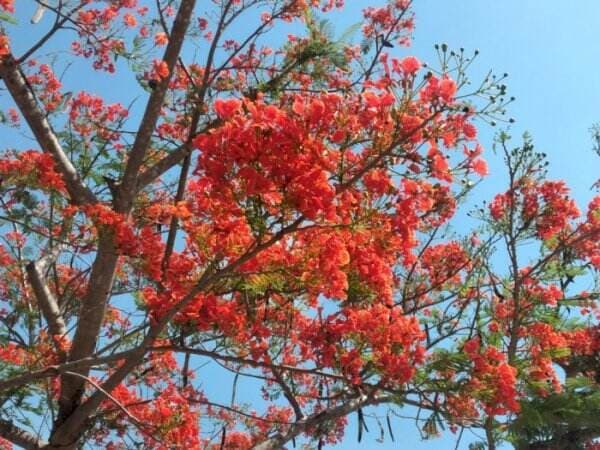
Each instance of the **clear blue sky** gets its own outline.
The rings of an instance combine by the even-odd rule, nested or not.
[[[398,56],[412,54],[424,61],[435,61],[433,44],[445,42],[452,48],[464,47],[467,52],[479,48],[480,54],[471,71],[474,80],[480,79],[491,68],[497,73],[509,72],[508,91],[518,99],[510,108],[510,115],[517,120],[511,132],[516,138],[524,131],[530,131],[539,150],[549,155],[551,177],[565,179],[572,186],[576,197],[583,207],[592,194],[590,187],[600,176],[600,159],[591,152],[592,144],[588,130],[594,122],[600,122],[600,2],[596,0],[578,0],[574,2],[551,0],[415,0],[416,32],[412,47],[393,50]],[[413,422],[394,420],[396,443],[387,440],[382,444],[375,443],[379,431],[375,422],[370,422],[371,433],[364,436],[361,445],[357,441],[354,415],[345,442],[335,448],[341,450],[366,449],[441,450],[454,449],[454,436],[446,435],[439,439],[421,442]],[[490,152],[494,130],[482,124],[480,136],[490,162],[491,174],[479,187],[476,199],[488,199],[506,184],[501,160]],[[113,77],[99,78],[76,80],[81,87],[103,94],[111,100],[127,103],[131,97],[128,82],[115,86]],[[382,3],[382,0],[346,0],[347,7],[335,29],[340,33],[347,26],[360,20],[360,10],[367,5]],[[44,31],[40,26],[26,32],[32,34],[13,41],[14,48],[25,47],[33,36]],[[223,388],[223,380],[215,376],[205,387]],[[466,432],[459,449],[466,449],[473,436]],[[21,10],[19,14],[25,24],[31,12]],[[75,80],[78,74],[72,70],[67,76]]]

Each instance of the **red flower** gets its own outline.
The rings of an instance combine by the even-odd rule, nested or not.
[[[242,103],[239,99],[231,98],[233,99],[219,99],[215,100],[214,105],[214,109],[218,116],[222,119],[227,119],[233,116],[240,110]]]
[[[155,35],[154,40],[155,45],[159,46],[163,46],[167,44],[168,42],[168,38],[167,34],[163,32],[160,32]]]
[[[0,35],[0,58],[4,56],[6,56],[10,54],[10,42],[8,36],[4,35]]]
[[[439,89],[440,95],[443,100],[447,102],[451,102],[455,95],[457,90],[457,86],[453,79],[446,78],[441,80],[439,84]]]
[[[123,17],[124,24],[128,27],[131,28],[136,26],[137,24],[137,19],[132,14],[128,13],[126,13]]]
[[[162,60],[155,60],[153,63],[153,73],[155,76],[155,78],[161,79],[165,79],[169,76],[170,72],[170,71],[166,62]]]
[[[478,158],[471,163],[471,167],[474,171],[474,172],[483,177],[489,174],[489,171],[488,166],[485,160],[480,158]]]
[[[0,8],[7,12],[14,13],[15,9],[14,8],[14,0],[0,0]]]
[[[409,76],[414,76],[417,71],[421,68],[421,64],[419,60],[413,56],[409,56],[400,61],[399,65],[404,75]]]

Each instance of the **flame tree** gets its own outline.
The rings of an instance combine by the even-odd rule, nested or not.
[[[421,419],[420,433],[432,436],[440,426],[483,428],[490,450],[501,440],[559,442],[572,429],[548,437],[531,418],[536,404],[560,396],[568,403],[596,400],[598,336],[594,289],[582,292],[578,278],[589,283],[600,264],[600,198],[594,199],[585,215],[579,212],[564,183],[545,179],[542,160],[528,140],[516,151],[500,136],[509,174],[507,188],[480,212],[481,228],[461,236],[448,234],[448,223],[473,184],[488,171],[477,136],[476,124],[501,120],[509,99],[501,76],[471,82],[466,72],[475,55],[438,46],[438,65],[429,67],[400,49],[409,42],[414,22],[409,0],[398,0],[364,10],[361,25],[337,37],[325,17],[343,7],[343,0],[86,1],[1,1],[0,68],[5,147],[0,156],[1,245],[0,250],[0,434],[3,447],[67,449],[89,444],[107,448],[277,449],[301,441],[318,448],[341,440],[350,413],[358,416],[358,439],[374,423],[392,438],[398,409],[407,407]],[[579,423],[575,438],[585,446],[598,431]],[[106,79],[108,86],[78,90],[89,80]],[[30,13],[39,35],[19,24]],[[114,87],[133,96],[109,102]],[[509,264],[493,265],[495,248]],[[232,383],[208,389],[215,376]],[[535,244],[540,252],[523,253],[523,243]],[[220,376],[204,368],[206,362],[220,369]]]

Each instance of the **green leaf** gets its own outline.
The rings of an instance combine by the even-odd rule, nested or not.
[[[13,25],[17,25],[18,24],[18,20],[13,16],[5,12],[0,12],[0,20],[11,24]]]
[[[345,30],[344,30],[338,39],[338,42],[345,43],[349,43],[352,39],[352,38],[356,33],[356,32],[360,30],[362,26],[362,22],[357,22],[349,27]]]
[[[486,447],[484,443],[482,442],[477,442],[469,444],[469,450],[485,450]]]

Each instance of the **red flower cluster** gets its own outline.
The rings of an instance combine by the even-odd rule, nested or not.
[[[0,34],[0,59],[5,56],[9,55],[11,53],[10,46],[10,42],[9,37],[3,34]]]
[[[570,221],[578,218],[580,213],[573,199],[568,196],[569,191],[563,181],[544,181],[539,184],[523,178],[516,189],[496,196],[490,206],[491,216],[498,221],[505,219],[509,209],[518,207],[518,211],[515,215],[525,223],[534,224],[538,235],[541,239],[548,239],[569,228]]]
[[[46,64],[40,64],[36,73],[28,76],[28,81],[37,91],[38,99],[42,102],[47,112],[54,112],[59,106],[64,98],[60,90],[62,86],[61,83],[50,66]],[[37,63],[31,62],[29,67],[35,67]]]
[[[114,37],[117,33],[115,28],[121,23],[130,28],[136,27],[138,23],[136,15],[140,17],[146,13],[147,8],[138,6],[138,0],[121,0],[107,3],[104,8],[91,8],[83,9],[78,12],[76,20],[79,26],[80,40],[73,42],[71,47],[74,53],[87,58],[94,57],[93,67],[98,70],[103,70],[113,73],[116,69],[114,59],[116,55],[124,51],[124,41]]]
[[[15,153],[9,157],[0,158],[0,173],[4,183],[11,183],[31,186],[44,189],[64,191],[65,185],[61,175],[57,172],[53,158],[49,154],[40,152],[33,150],[28,150]]]
[[[398,18],[404,16],[406,11],[410,5],[410,1],[404,0],[398,0],[381,7],[368,7],[362,12],[366,22],[363,26],[363,35],[366,37],[378,37],[393,32],[400,34],[397,40],[400,45],[408,45],[410,41],[409,33],[414,29],[413,17],[410,15],[400,21]]]
[[[520,408],[517,389],[517,369],[507,363],[505,354],[493,346],[481,348],[479,340],[475,338],[464,343],[464,351],[469,357],[473,363],[473,368],[471,378],[469,382],[469,389],[474,397],[481,401],[487,415],[502,415],[512,412],[519,412]]]
[[[128,405],[128,411],[140,425],[145,444],[149,448],[155,448],[160,450],[172,448],[188,448],[193,449],[200,448],[200,436],[198,411],[193,408],[187,398],[185,398],[177,387],[167,382],[167,386],[161,386],[159,393],[152,402],[145,402],[135,392],[135,387],[128,388],[124,385],[118,386],[111,394],[114,399],[123,405]],[[114,411],[112,420],[116,428],[122,428],[122,434],[126,431],[127,425],[131,419],[123,414],[119,409],[115,410],[114,404],[110,401],[105,401],[102,408],[106,411]],[[116,449],[121,447],[113,443],[106,447]],[[156,384],[164,378],[162,376],[156,379]]]
[[[27,352],[20,348],[14,343],[10,342],[11,343],[0,345],[0,361],[7,362],[14,365],[20,365],[24,363],[27,358]]]
[[[90,137],[93,135],[103,140],[112,141],[117,141],[120,137],[120,133],[113,129],[113,125],[117,126],[120,122],[128,116],[128,110],[119,103],[110,104],[106,105],[100,97],[83,92],[79,92],[70,102],[69,107],[69,119],[73,129],[83,137]]]
[[[0,7],[1,9],[10,13],[14,13],[15,9],[14,6],[14,0],[0,0]]]

